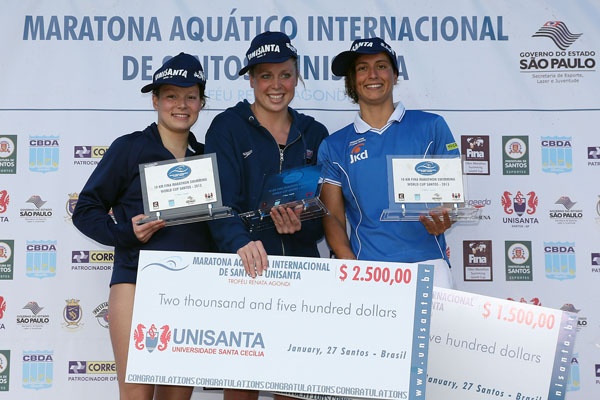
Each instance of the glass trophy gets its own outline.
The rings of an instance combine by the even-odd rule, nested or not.
[[[187,157],[182,160],[175,159],[143,164],[139,166],[144,208],[144,212],[147,217],[136,223],[140,225],[158,219],[164,220],[167,226],[234,216],[230,207],[223,206],[222,202],[218,169],[215,153],[211,153],[192,157]]]
[[[438,214],[446,211],[450,219],[455,222],[466,222],[477,223],[482,210],[465,204],[467,181],[462,169],[463,161],[460,156],[430,156],[426,158],[414,156],[392,156],[387,156],[388,176],[389,208],[382,211],[380,221],[418,221],[422,215],[431,218],[431,213]]]
[[[274,224],[270,216],[271,208],[280,206],[288,208],[301,209],[299,216],[301,221],[322,217],[328,211],[319,198],[322,183],[321,170],[321,165],[313,165],[285,170],[278,174],[273,174],[266,177],[258,209],[239,214],[240,218],[246,223],[250,232],[273,228]]]

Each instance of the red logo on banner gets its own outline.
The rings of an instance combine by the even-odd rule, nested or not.
[[[169,326],[165,325],[160,328],[161,332],[159,337],[158,330],[153,323],[147,331],[146,326],[142,324],[137,324],[134,334],[134,344],[136,349],[141,350],[145,349],[151,352],[158,348],[159,351],[163,351],[167,348],[169,341],[170,343],[172,333]]]
[[[0,190],[0,213],[4,213],[6,210],[9,203],[10,198],[8,194],[7,190]]]
[[[523,195],[521,191],[518,191],[516,195],[512,198],[512,193],[505,191],[502,196],[501,203],[504,209],[504,212],[509,215],[515,213],[520,217],[525,212],[530,215],[535,214],[538,204],[538,197],[534,191],[527,193],[527,195]]]

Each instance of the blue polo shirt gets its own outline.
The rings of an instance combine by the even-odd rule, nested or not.
[[[443,258],[448,260],[444,235],[434,236],[428,233],[420,221],[386,222],[379,221],[383,210],[389,208],[387,155],[427,156],[436,155],[460,155],[459,149],[451,132],[444,119],[437,114],[407,109],[399,102],[387,124],[381,129],[372,128],[357,115],[354,122],[334,133],[324,140],[319,149],[318,158],[324,165],[324,181],[342,188],[346,214],[350,228],[350,242],[355,255],[361,260],[393,261],[410,263]]]

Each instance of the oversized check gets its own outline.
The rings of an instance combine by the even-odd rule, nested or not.
[[[507,399],[516,400],[559,400],[565,398],[568,375],[575,338],[577,322],[576,314],[529,304],[435,287],[434,291],[426,392],[426,400],[445,400],[450,399],[473,400]]]
[[[140,255],[126,382],[232,388],[390,399],[423,399],[427,367],[433,274],[432,265],[270,256],[268,270],[263,276],[253,279],[247,276],[237,255],[205,253],[142,251]]]

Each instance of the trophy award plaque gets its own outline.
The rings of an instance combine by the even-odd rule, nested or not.
[[[273,174],[266,177],[261,196],[258,209],[240,214],[241,219],[246,223],[250,232],[273,228],[274,224],[270,216],[270,212],[273,207],[283,207],[296,209],[301,208],[299,217],[301,221],[317,218],[327,214],[327,210],[319,198],[322,181],[320,164],[285,170],[278,174]]]
[[[450,219],[455,222],[478,222],[481,210],[475,207],[467,206],[465,202],[466,180],[462,170],[462,158],[458,156],[431,156],[426,158],[414,156],[388,156],[388,180],[389,208],[383,211],[380,218],[381,221],[418,221],[422,215],[431,218],[431,213],[440,214],[444,211],[448,212]]]
[[[179,160],[169,160],[139,165],[144,207],[144,212],[147,217],[136,223],[142,224],[159,219],[164,220],[167,225],[174,225],[214,219],[233,216],[231,208],[222,205],[219,177],[215,153],[189,157]]]

